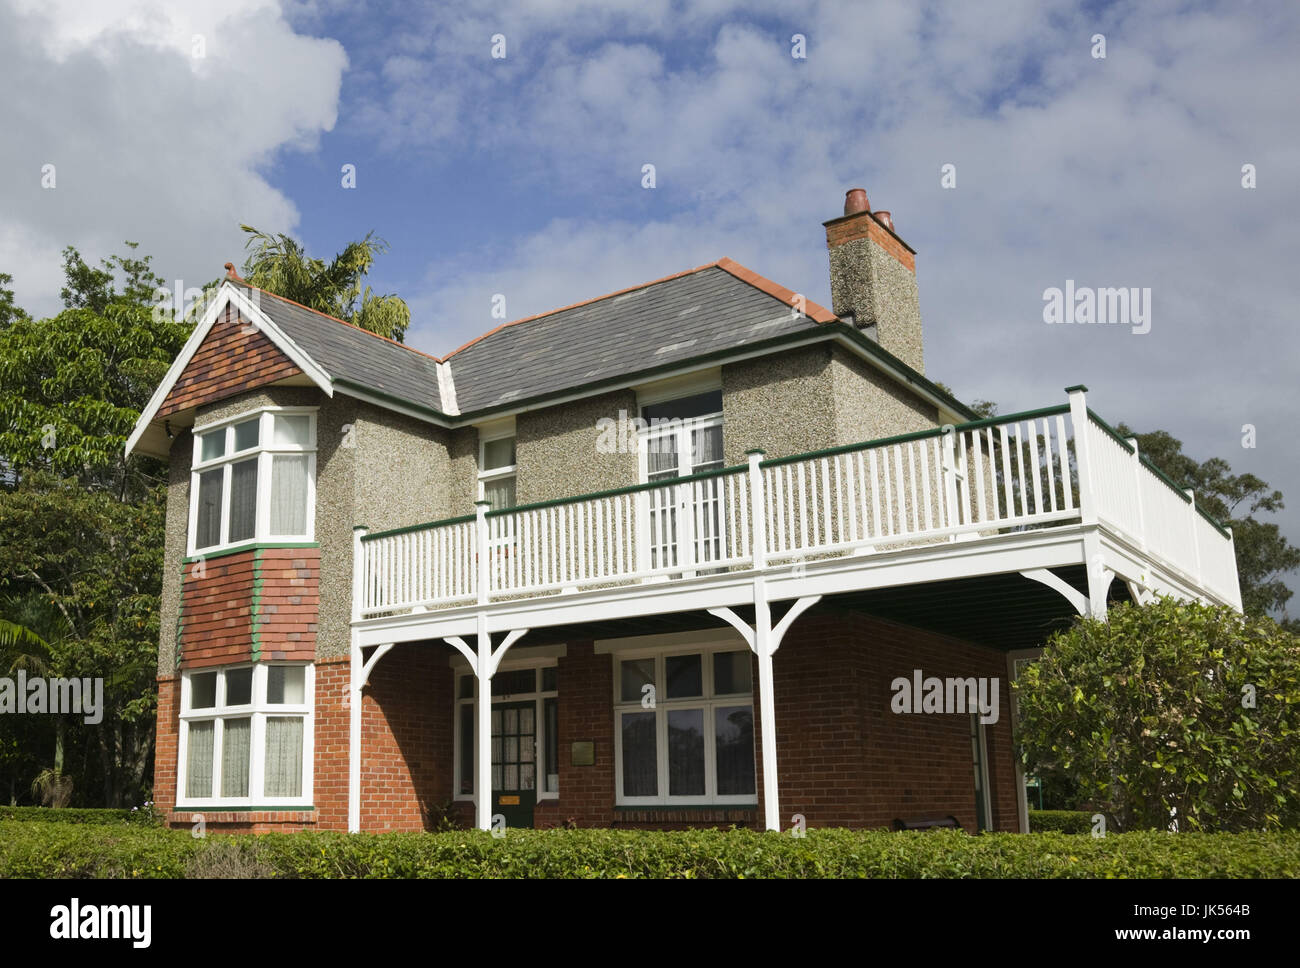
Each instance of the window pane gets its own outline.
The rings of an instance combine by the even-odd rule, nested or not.
[[[489,510],[502,510],[516,506],[516,480],[514,476],[484,482],[484,500],[489,504]]]
[[[251,701],[253,668],[243,668],[228,671],[225,675],[226,684],[225,706],[231,706],[248,705]]]
[[[656,419],[690,418],[722,412],[722,392],[717,390],[642,407],[642,417],[649,421]]]
[[[702,796],[705,792],[704,763],[703,709],[688,709],[668,711],[668,744],[669,796]]]
[[[476,691],[476,681],[474,676],[470,675],[463,675],[459,677],[458,698],[463,699],[474,699]]]
[[[257,468],[258,462],[256,458],[232,464],[229,534],[229,541],[233,542],[251,539],[255,536],[257,488]]]
[[[217,468],[199,474],[199,486],[195,545],[197,549],[213,546],[220,543],[221,514],[224,468]]]
[[[498,672],[492,679],[492,696],[515,695],[536,692],[536,669],[525,669],[506,672]],[[509,710],[508,715],[513,716],[514,710]]]
[[[268,717],[266,721],[266,736],[264,789],[267,796],[285,797],[300,796],[302,792],[303,754],[303,720],[299,717]]]
[[[275,536],[306,536],[308,459],[307,455],[275,455],[272,459],[272,484],[270,500],[270,533]]]
[[[217,673],[215,671],[190,675],[190,709],[204,709],[216,707],[216,685]]]
[[[306,447],[311,446],[310,431],[310,418],[306,415],[275,415],[273,419],[273,446],[289,446]]]
[[[226,429],[224,428],[201,435],[201,448],[200,459],[204,461],[221,457],[225,452]]]
[[[260,419],[254,419],[235,425],[234,430],[234,448],[236,452],[256,447],[259,442],[259,431]]]
[[[300,705],[305,703],[305,667],[299,666],[268,666],[267,700],[268,704],[285,704]]]
[[[460,705],[459,764],[460,794],[473,794],[475,765],[474,760],[474,707],[469,703]]]
[[[552,692],[557,691],[558,669],[554,666],[544,667],[541,671],[542,682],[541,683],[541,691],[546,692]]]
[[[623,796],[656,796],[657,790],[656,717],[654,712],[625,713],[621,717],[621,732],[623,779]]]
[[[755,776],[753,722],[752,708],[748,706],[738,707],[720,707],[715,709],[715,738],[717,778],[717,793],[721,796],[730,796],[751,794],[755,793]]]
[[[558,705],[557,699],[546,699],[544,703],[544,759],[545,777],[544,792],[553,793],[558,792],[559,768]]]
[[[186,797],[191,798],[205,798],[212,795],[214,722],[209,722],[193,723],[188,726],[188,739],[186,785]]]
[[[643,686],[654,683],[655,658],[642,658],[638,659],[624,660],[620,663],[621,675],[621,682],[620,699],[625,702],[641,702],[643,695]]]
[[[749,651],[731,652],[715,653],[713,657],[714,675],[714,695],[745,694],[752,692],[752,667]]]
[[[251,743],[251,719],[245,718],[224,720],[223,726],[221,797],[245,797],[249,795],[249,782]]]
[[[515,444],[515,438],[511,437],[485,442],[483,446],[484,457],[482,470],[486,471],[515,465],[516,461]]]
[[[655,482],[679,476],[679,460],[677,450],[677,433],[670,431],[650,436],[646,442],[648,482]]]
[[[724,465],[723,456],[723,433],[720,425],[691,430],[692,460],[691,472],[695,473],[720,468]]]
[[[666,684],[666,698],[670,699],[702,696],[703,692],[702,675],[702,656],[698,654],[679,656],[668,656],[665,660]]]

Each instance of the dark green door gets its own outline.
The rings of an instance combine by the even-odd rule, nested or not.
[[[491,712],[493,813],[504,815],[506,827],[531,828],[536,797],[536,705],[532,702],[494,704]]]

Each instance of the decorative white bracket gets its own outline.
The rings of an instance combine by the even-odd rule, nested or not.
[[[1080,615],[1088,615],[1088,598],[1048,569],[1033,569],[1019,572],[1024,577],[1038,582],[1062,595]]]

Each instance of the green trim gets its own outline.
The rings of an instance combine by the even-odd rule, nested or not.
[[[761,466],[769,467],[901,443],[944,435],[944,428],[940,427],[869,441],[839,446],[816,451],[763,461]],[[1069,413],[1068,403],[1029,411],[975,420],[952,426],[952,433],[963,432],[1055,415]]]
[[[1186,503],[1194,503],[1194,499],[1190,496],[1164,472],[1144,455],[1141,455],[1139,459],[1142,464],[1169,487],[1172,490]]]
[[[1081,384],[1079,385],[1072,386],[1064,388],[1066,393],[1081,392],[1088,392],[1088,388]]]
[[[1087,413],[1089,417],[1121,446],[1124,448],[1125,452],[1131,455],[1135,453],[1133,446],[1110,425],[1090,408],[1088,408]]]
[[[208,561],[230,555],[250,551],[259,552],[267,549],[320,548],[319,542],[255,542],[210,553],[201,553],[181,559],[186,564],[204,560]]]
[[[254,578],[251,591],[250,614],[250,653],[251,661],[255,663],[261,660],[261,632],[259,618],[260,604],[264,582],[262,576],[262,548],[254,552],[253,571]]]
[[[759,808],[757,803],[745,803],[741,804],[659,805],[614,805],[614,812],[647,812],[666,813],[696,811],[755,811]]]
[[[1222,536],[1231,540],[1232,536],[1228,529],[1220,522],[1210,515],[1202,508],[1198,505],[1194,505],[1198,513],[1219,532]]]
[[[416,524],[367,534],[362,536],[360,540],[364,543],[384,537],[456,524],[471,522],[476,520],[477,515],[471,514],[432,522]]]
[[[641,382],[661,373],[720,362],[739,355],[753,355],[755,351],[774,350],[795,342],[825,342],[836,336],[843,337],[900,372],[907,382],[921,388],[960,415],[974,419],[974,412],[851,325],[838,321],[824,323],[752,343],[727,348],[673,362],[631,371],[606,379],[547,392],[451,416],[422,404],[343,378],[335,378],[334,383],[361,391],[370,396],[393,402],[435,418],[453,428],[468,425],[497,413],[513,411],[534,407],[553,399],[572,396],[583,397]]]
[[[334,377],[333,383],[346,387],[350,387],[363,392],[367,395],[383,399],[423,413],[453,425],[457,419],[433,408],[390,393],[385,392],[346,378]]]
[[[748,470],[748,465],[735,465],[671,479],[672,480],[645,483],[569,497],[559,498],[487,512],[485,516],[491,518],[503,516],[517,512],[541,509],[554,506],[634,493],[667,487],[671,484],[679,484],[745,472]]]

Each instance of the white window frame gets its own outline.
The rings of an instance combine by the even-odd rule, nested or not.
[[[512,477],[516,478],[516,490],[518,482],[517,477],[518,443],[515,428],[510,428],[488,433],[480,433],[479,440],[477,486],[477,501],[485,500],[485,484]],[[516,463],[489,470],[485,469],[487,444],[499,441],[505,439],[515,439]]]
[[[613,652],[613,691],[615,774],[615,806],[729,805],[754,806],[757,802],[758,769],[755,757],[755,789],[751,794],[717,795],[716,728],[715,711],[717,707],[749,706],[754,723],[756,755],[758,722],[754,707],[753,675],[751,658],[751,684],[749,692],[720,695],[714,689],[714,653],[741,652],[748,657],[753,654],[742,644],[730,640],[722,642],[640,649],[620,649]],[[668,747],[668,712],[674,709],[704,709],[705,794],[669,796]],[[627,796],[623,794],[623,760],[621,719],[624,714],[650,712],[656,713],[657,796]],[[668,700],[666,696],[666,659],[672,656],[701,654],[703,696]],[[655,658],[655,704],[653,710],[642,708],[641,700],[627,701],[622,699],[620,663],[626,659]]]
[[[267,807],[279,809],[298,809],[311,806],[313,801],[314,717],[314,664],[299,662],[247,662],[221,666],[199,667],[182,672],[175,809],[207,809],[225,807]],[[300,795],[295,797],[271,797],[264,795],[266,718],[299,716],[303,721],[303,775]],[[223,797],[219,795],[221,787],[222,745],[225,719],[251,718],[249,795],[245,797]],[[208,797],[190,797],[187,791],[189,731],[191,724],[214,721],[212,787],[213,795]],[[304,667],[304,704],[270,704],[265,700],[270,666]],[[251,704],[232,707],[225,706],[226,672],[252,667],[253,672]],[[193,675],[217,672],[216,704],[213,708],[191,709]]]
[[[229,550],[276,542],[313,542],[316,496],[317,407],[280,407],[272,406],[254,409],[193,428],[193,456],[191,465],[189,522],[187,533],[187,557],[215,554]],[[233,465],[251,458],[257,459],[257,490],[254,534],[252,538],[234,542],[224,541],[201,548],[196,548],[200,474],[221,467],[223,476],[220,536],[228,536],[232,470]],[[307,490],[306,533],[301,535],[271,535],[270,530],[271,479],[273,458],[282,455],[307,455]],[[275,416],[307,416],[309,420],[309,444],[304,446],[274,445],[272,436]],[[259,419],[259,443],[257,447],[234,453],[234,427],[253,419]],[[226,435],[226,446],[222,456],[205,461],[201,460],[203,435],[223,429]]]
[[[470,766],[472,793],[461,793],[462,777],[460,757],[462,708],[467,706],[474,711],[473,721],[477,727],[478,682],[467,663],[462,661],[453,666],[453,800],[477,804],[477,761],[481,737],[476,735],[473,747],[473,762]],[[535,797],[537,803],[558,800],[560,796],[557,781],[557,791],[544,792],[545,778],[552,765],[545,761],[545,701],[552,699],[559,701],[558,682],[557,690],[537,691],[492,697],[493,703],[514,703],[533,700],[535,704],[535,762],[537,766]],[[504,659],[497,673],[533,669],[540,685],[539,669],[558,668],[558,657],[528,657],[514,660]],[[460,698],[460,682],[463,677],[468,677],[474,684],[471,698]],[[556,762],[554,771],[558,778],[560,764]]]

